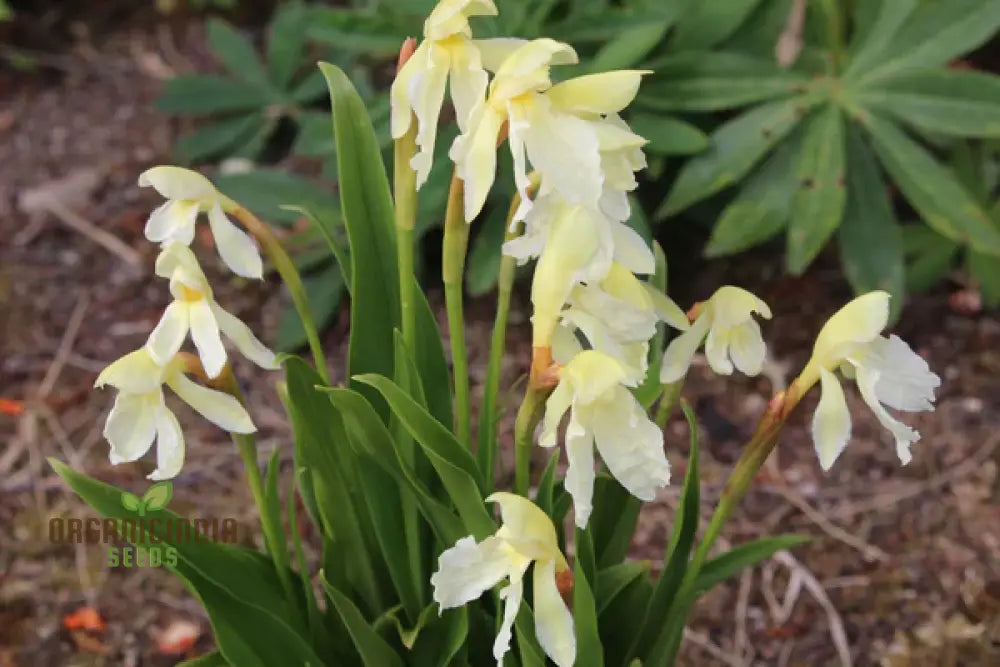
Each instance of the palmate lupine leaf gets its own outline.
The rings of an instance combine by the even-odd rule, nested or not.
[[[670,47],[675,50],[707,50],[725,40],[737,30],[762,0],[730,0],[726,2],[698,2],[689,4],[677,23],[670,40]]]
[[[696,154],[707,148],[709,142],[706,134],[695,125],[674,117],[661,114],[638,112],[630,115],[629,123],[633,131],[649,141],[643,148],[648,153],[667,155],[683,155]]]
[[[297,71],[302,64],[307,42],[307,29],[311,22],[311,10],[298,0],[293,0],[280,6],[273,17],[269,26],[267,46],[267,65],[269,78],[275,85],[284,88],[291,83]]]
[[[206,25],[206,35],[209,47],[213,54],[232,75],[255,86],[259,86],[266,90],[271,89],[271,84],[267,71],[261,63],[254,47],[249,39],[232,27],[229,23],[217,18],[211,18]]]

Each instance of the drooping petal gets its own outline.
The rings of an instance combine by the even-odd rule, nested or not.
[[[240,402],[231,395],[202,386],[192,381],[183,374],[178,372],[167,377],[167,385],[183,400],[196,411],[208,420],[228,432],[245,434],[255,432],[256,429],[249,414]]]
[[[620,70],[576,77],[555,85],[547,92],[547,96],[561,109],[575,113],[607,114],[620,112],[633,101],[638,91],[642,75],[651,72],[636,70]]]
[[[890,295],[883,291],[874,291],[858,297],[847,304],[831,317],[823,327],[817,337],[813,352],[813,360],[829,369],[845,358],[855,344],[872,342],[888,324]]]
[[[584,405],[605,399],[614,388],[626,382],[628,378],[627,371],[619,361],[608,355],[595,350],[585,350],[567,364],[561,371],[561,377],[573,386],[576,406]]]
[[[217,304],[213,302],[209,306],[219,329],[237,348],[245,357],[262,368],[269,370],[275,370],[280,367],[276,360],[275,354],[260,341],[243,321],[223,309]]]
[[[174,478],[179,473],[183,465],[185,452],[183,432],[175,416],[165,405],[161,405],[157,412],[156,419],[157,468],[147,478],[156,481]]]
[[[527,110],[531,105],[530,100],[523,100],[519,102],[510,102],[506,104],[508,124],[508,145],[512,157],[515,186],[520,198],[519,205],[511,219],[512,225],[521,220],[527,220],[534,206],[534,200],[530,196],[531,183],[529,174],[524,132],[531,122],[527,115]]]
[[[676,382],[685,376],[692,362],[695,353],[709,332],[711,321],[707,313],[703,312],[689,328],[671,341],[665,351],[662,363],[660,377],[661,382],[666,383]]]
[[[879,337],[868,346],[870,352],[864,360],[864,364],[878,371],[879,377],[875,385],[875,394],[879,402],[897,410],[912,412],[933,410],[934,392],[940,385],[941,379],[931,371],[925,360],[895,334],[887,338]]]
[[[165,245],[157,257],[154,267],[154,274],[160,277],[178,281],[190,288],[206,294],[211,294],[211,289],[196,256],[188,246],[177,242],[172,242]]]
[[[437,571],[430,577],[433,590],[433,599],[444,609],[460,606],[478,598],[486,591],[492,588],[516,569],[509,550],[500,538],[492,536],[477,544],[471,535],[461,539],[452,547],[444,551],[439,557]]]
[[[919,433],[891,416],[878,400],[875,387],[879,379],[879,373],[865,367],[857,367],[856,383],[863,399],[873,412],[882,426],[891,432],[895,440],[895,446],[897,454],[902,464],[906,465],[911,461],[910,444],[919,440]]]
[[[162,394],[158,390],[145,394],[137,394],[119,393],[116,397],[103,429],[103,435],[110,445],[110,462],[115,465],[140,459],[150,448],[156,435],[156,417],[159,407],[162,403]]]
[[[574,331],[570,327],[564,326],[557,326],[553,333],[551,344],[553,360],[558,364],[565,365],[578,354],[584,350]]]
[[[402,137],[409,129],[412,120],[413,110],[413,102],[410,96],[410,87],[414,78],[427,64],[429,50],[432,44],[432,40],[424,40],[417,48],[398,72],[390,88],[390,107],[391,111],[390,124],[391,136],[395,139]]]
[[[560,595],[555,578],[555,561],[549,560],[536,562],[533,571],[533,607],[536,635],[543,650],[558,667],[572,667],[576,657],[576,641],[572,614]]]
[[[749,291],[731,285],[727,285],[717,289],[705,306],[712,311],[713,321],[713,327],[728,329],[738,326],[752,319],[753,314],[757,313],[765,319],[770,319],[772,315],[768,305]]]
[[[107,366],[97,377],[94,386],[100,388],[108,384],[127,394],[145,394],[158,390],[163,381],[164,367],[155,362],[147,349],[144,347],[125,355]]]
[[[506,119],[497,109],[484,101],[477,105],[470,114],[468,131],[455,139],[450,154],[464,183],[464,212],[466,221],[471,222],[481,211],[494,180],[496,169],[496,146],[501,127]]]
[[[438,122],[447,84],[449,67],[449,57],[447,51],[433,44],[429,51],[429,62],[427,67],[416,74],[410,82],[410,95],[418,124],[418,128],[416,140],[418,151],[411,161],[411,167],[416,171],[418,188],[426,181],[431,169],[438,128]]]
[[[485,96],[488,83],[488,75],[483,68],[478,50],[469,41],[451,46],[451,63],[449,85],[456,116],[456,120],[460,130],[464,132],[468,128],[468,123],[472,110]]]
[[[442,40],[453,35],[467,35],[470,31],[468,18],[472,16],[496,16],[498,12],[493,0],[439,0],[424,23],[424,33],[427,38],[433,40]]]
[[[550,448],[556,445],[558,428],[563,416],[571,405],[573,396],[572,388],[568,382],[560,382],[546,400],[545,410],[539,442],[540,446]]]
[[[851,418],[842,387],[831,371],[820,369],[821,395],[812,423],[812,436],[821,467],[828,471],[849,441],[851,430]]]
[[[691,324],[686,314],[676,303],[660,290],[648,283],[644,283],[653,304],[654,309],[659,319],[665,322],[674,328],[683,331],[690,329]]]
[[[174,166],[157,166],[147,170],[139,176],[138,183],[139,187],[147,187],[151,186],[163,197],[170,200],[189,200],[197,202],[206,202],[215,201],[218,194],[217,190],[208,179],[199,173],[188,169]]]
[[[498,504],[501,510],[502,526],[497,535],[502,537],[517,549],[521,556],[528,559],[544,559],[560,557],[555,529],[548,515],[527,498],[510,492],[494,492],[485,501]]]
[[[504,604],[503,618],[493,646],[493,654],[498,666],[502,665],[505,654],[510,650],[510,644],[512,637],[512,630],[523,596],[523,589],[522,574],[516,577],[512,577],[508,585],[499,592],[499,598]]]
[[[508,55],[497,70],[491,90],[491,98],[507,101],[528,92],[545,90],[551,86],[549,71],[551,65],[575,64],[579,61],[576,52],[570,45],[547,38],[539,38],[526,43]]]
[[[611,225],[611,233],[614,244],[614,257],[615,261],[634,273],[642,275],[655,273],[655,259],[651,249],[640,235],[627,225],[619,223]]]
[[[759,374],[762,370],[766,354],[766,345],[763,339],[759,325],[756,321],[751,319],[742,325],[735,327],[730,331],[729,342],[729,354],[736,368],[744,374],[751,377]]]
[[[215,204],[209,210],[208,217],[213,236],[220,255],[224,262],[235,274],[248,278],[261,279],[263,270],[261,257],[258,249],[253,239],[245,232],[237,227],[224,212],[219,204]]]
[[[181,301],[174,301],[167,306],[160,320],[151,333],[146,343],[146,348],[155,364],[163,366],[169,363],[180,349],[189,331],[189,302]]]
[[[565,488],[572,498],[576,525],[581,529],[585,529],[593,508],[593,489],[595,477],[593,433],[584,427],[577,419],[576,410],[586,410],[586,408],[574,408],[566,434],[566,451],[568,466],[564,480]]]
[[[528,42],[524,39],[503,37],[503,38],[478,39],[471,41],[478,50],[483,68],[491,72],[496,72],[510,55]]]
[[[623,387],[616,387],[609,399],[595,404],[588,422],[593,431],[597,449],[612,475],[633,495],[643,501],[652,501],[655,497],[656,490],[667,485],[670,479],[670,468],[663,450],[663,433],[648,417],[632,393]]]
[[[173,241],[186,245],[190,245],[194,238],[196,221],[199,211],[199,205],[196,201],[169,200],[153,211],[145,226],[144,233],[148,240],[158,243]]]
[[[213,378],[217,377],[226,363],[227,355],[221,339],[220,332],[217,322],[210,306],[204,298],[190,303],[188,307],[191,336],[208,377]]]

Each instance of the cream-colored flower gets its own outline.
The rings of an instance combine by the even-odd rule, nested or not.
[[[497,492],[486,499],[501,506],[502,526],[495,534],[478,543],[470,536],[463,538],[440,555],[437,570],[431,577],[434,599],[442,610],[460,606],[478,598],[485,592],[506,579],[508,584],[498,593],[504,602],[502,622],[493,647],[493,654],[499,666],[510,647],[513,624],[523,598],[523,578],[529,566],[533,563],[533,605],[536,635],[543,650],[559,667],[571,667],[575,661],[576,647],[572,615],[560,596],[555,576],[568,570],[568,564],[559,549],[555,528],[547,515],[527,499],[511,493]]]
[[[248,359],[265,369],[278,369],[274,353],[256,338],[247,325],[221,307],[214,299],[211,288],[193,252],[185,245],[175,242],[167,245],[156,259],[155,274],[170,280],[170,290],[174,300],[166,309],[147,341],[146,347],[155,363],[166,365],[180,349],[189,332],[208,376],[215,378],[226,364],[227,356],[220,334],[224,333]]]
[[[750,376],[759,375],[765,358],[766,350],[759,326],[753,317],[754,312],[767,320],[771,318],[771,312],[767,304],[751,293],[743,289],[731,286],[723,286],[716,291],[709,300],[703,303],[699,315],[689,329],[671,341],[665,352],[661,369],[661,382],[666,383],[676,382],[685,376],[696,351],[704,340],[706,357],[713,372],[730,376],[735,368]]]
[[[151,186],[168,201],[153,211],[145,227],[145,235],[150,241],[167,244],[173,241],[190,246],[195,234],[195,223],[200,213],[206,213],[220,256],[228,267],[236,274],[245,277],[258,279],[262,277],[262,261],[256,245],[252,238],[231,221],[225,213],[236,207],[235,203],[216,189],[209,180],[197,172],[173,166],[156,166],[141,174],[138,181],[140,187]]]
[[[165,404],[162,386],[167,385],[183,400],[202,416],[227,431],[237,433],[251,433],[256,430],[249,415],[237,399],[230,395],[198,385],[184,375],[182,363],[172,358],[162,365],[156,363],[146,349],[142,348],[115,361],[102,371],[95,382],[96,387],[110,385],[119,390],[102,433],[111,445],[110,457],[112,464],[135,461],[147,453],[155,441],[157,445],[157,468],[148,478],[155,480],[170,479],[178,474],[184,462],[184,438],[176,417]]]
[[[566,411],[571,411],[565,437],[566,452],[569,465],[564,483],[574,502],[576,525],[582,528],[586,526],[592,510],[595,446],[611,473],[631,494],[644,501],[653,501],[657,489],[669,484],[670,469],[664,453],[662,432],[649,418],[639,402],[628,388],[636,383],[625,366],[613,357],[594,350],[584,350],[571,359],[561,370],[559,383],[547,400],[540,443],[544,448],[556,445],[558,425]]]
[[[550,66],[577,63],[577,54],[569,45],[545,38],[526,42],[502,61],[490,86],[487,99],[480,101],[471,111],[468,126],[453,144],[450,154],[465,188],[465,218],[470,222],[481,210],[495,177],[497,141],[503,124],[508,122],[508,141],[514,162],[514,177],[523,202],[514,219],[522,220],[530,208],[528,162],[542,175],[541,196],[555,190],[570,204],[581,204],[597,210],[604,186],[600,140],[594,122],[624,109],[636,96],[642,71],[620,71],[577,77],[553,86],[549,74]]]
[[[392,136],[398,139],[408,131],[414,114],[418,125],[416,140],[419,150],[410,163],[416,172],[418,189],[426,180],[431,168],[441,108],[449,78],[452,99],[460,129],[464,129],[472,108],[485,96],[489,76],[483,67],[483,58],[477,43],[471,39],[470,16],[496,16],[497,10],[492,0],[440,0],[424,23],[424,40],[399,71],[390,91]]]
[[[583,333],[591,348],[611,356],[626,366],[630,378],[641,382],[647,371],[648,341],[656,332],[656,324],[663,320],[682,332],[691,326],[684,312],[667,296],[638,279],[621,264],[613,263],[606,276],[598,282],[576,286],[571,292],[566,309],[561,312],[562,323]]]
[[[880,333],[888,324],[890,295],[882,290],[857,297],[830,318],[817,337],[812,357],[798,380],[804,391],[820,380],[822,393],[812,424],[814,442],[821,465],[825,470],[830,468],[850,439],[851,419],[842,388],[835,375],[836,370],[855,381],[863,399],[883,426],[891,432],[895,440],[897,454],[904,465],[911,460],[910,445],[919,439],[919,433],[894,418],[884,406],[901,411],[912,412],[933,410],[934,391],[940,384],[940,378],[930,370],[928,364],[896,335],[885,337]]]

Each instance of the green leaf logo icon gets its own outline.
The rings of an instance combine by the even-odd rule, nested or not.
[[[172,485],[168,480],[154,485],[148,489],[142,498],[143,504],[146,511],[163,509],[171,499],[172,495]]]
[[[141,500],[133,494],[128,492],[121,492],[121,504],[126,509],[133,512],[138,512],[140,508]]]

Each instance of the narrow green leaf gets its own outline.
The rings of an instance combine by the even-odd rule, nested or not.
[[[208,20],[206,24],[206,36],[209,47],[212,52],[230,73],[236,77],[256,86],[266,88],[270,87],[267,72],[261,64],[255,49],[249,39],[224,20],[214,17]]]
[[[263,511],[267,512],[273,525],[281,526],[281,502],[278,484],[278,476],[280,469],[280,448],[275,448],[272,452],[265,470],[264,491],[265,507]],[[286,565],[290,562],[286,543],[278,544],[271,544],[266,541],[266,551],[271,554],[276,563]]]
[[[892,75],[904,69],[930,68],[944,64],[979,47],[994,35],[1000,27],[1000,4],[992,0],[935,0],[921,3],[879,56],[879,61],[863,78],[867,80]]]
[[[908,225],[903,228],[904,249],[907,256],[906,277],[907,291],[918,292],[926,291],[944,279],[952,269],[961,246],[957,243],[922,225]]]
[[[341,270],[336,264],[328,262],[321,271],[302,277],[313,320],[319,330],[324,330],[332,321],[340,305],[345,290]],[[277,339],[275,346],[279,352],[292,352],[305,346],[307,342],[306,334],[297,311],[291,305],[286,305],[279,321]]]
[[[637,621],[637,612],[646,608],[652,596],[653,586],[648,576],[636,576],[608,601],[599,616],[599,627],[602,644],[605,648],[605,659],[610,663],[613,659],[617,665],[628,665],[632,667],[639,664],[638,659],[631,661],[626,656],[627,648],[635,645],[643,625]]]
[[[792,200],[788,232],[787,259],[788,271],[794,275],[799,275],[810,265],[840,224],[846,200],[845,181],[845,136],[844,119],[838,106],[830,104],[813,115],[806,125],[802,151],[796,169],[798,188]]]
[[[416,278],[413,277],[417,328],[415,340],[414,360],[424,389],[428,411],[442,424],[449,427],[454,423],[452,415],[451,374],[444,350],[443,341],[437,321],[427,299]]]
[[[690,429],[690,451],[688,459],[688,467],[681,492],[681,501],[674,519],[674,523],[664,560],[664,567],[644,613],[637,645],[629,652],[631,656],[647,657],[655,651],[655,646],[669,635],[664,629],[671,624],[684,623],[687,619],[671,617],[670,611],[687,568],[700,517],[699,468],[699,441],[696,419],[690,408],[683,402],[682,407]]]
[[[323,219],[337,219],[337,199],[323,188],[299,176],[282,171],[267,169],[259,169],[245,173],[220,174],[213,180],[219,190],[251,210],[260,217],[270,222],[293,223],[299,219],[301,213],[284,207],[290,204],[309,209]]]
[[[648,577],[649,571],[649,564],[645,561],[627,561],[598,571],[593,592],[596,602],[597,613],[600,618],[612,602],[630,585],[637,579],[641,577]]]
[[[576,667],[604,667],[603,649],[599,635],[597,613],[595,600],[587,574],[578,557],[575,563],[574,573],[573,602],[572,610],[576,640]],[[593,580],[593,573],[589,576]]]
[[[425,612],[431,617],[424,630],[417,635],[411,654],[413,659],[408,663],[425,667],[446,667],[463,663],[456,658],[465,649],[469,631],[468,611],[465,607],[449,610],[440,615],[437,603],[432,603]]]
[[[848,192],[844,218],[839,233],[840,255],[845,274],[857,294],[879,289],[893,294],[891,305],[894,315],[898,313],[905,295],[905,276],[902,231],[893,211],[887,185],[870,150],[865,144],[858,130],[852,127],[848,135]]]
[[[597,565],[594,542],[589,525],[587,529],[575,528],[576,563],[579,569],[591,580],[595,580],[597,569]]]
[[[549,457],[548,461],[539,480],[534,501],[539,508],[551,517],[553,508],[554,493],[556,481],[555,477],[560,457],[560,453],[557,448]]]
[[[984,306],[988,308],[995,308],[1000,305],[1000,261],[996,257],[972,251],[968,255],[968,269],[979,287]]]
[[[1000,256],[1000,232],[990,219],[987,213],[953,175],[929,153],[892,123],[873,114],[865,118],[865,125],[872,137],[875,149],[881,161],[907,199],[933,229],[946,237],[969,245],[975,250]]]
[[[352,258],[351,297],[351,330],[348,354],[348,377],[362,373],[375,373],[392,377],[392,358],[384,352],[392,348],[393,330],[400,327],[400,319],[393,210],[387,178],[376,138],[363,101],[343,71],[329,63],[320,63],[320,68],[329,85],[337,150],[341,205],[350,243]],[[352,379],[352,385],[374,402],[380,414],[386,415],[384,404],[370,388],[358,386]]]
[[[228,154],[242,147],[246,141],[263,127],[264,119],[260,113],[252,113],[222,120],[204,125],[194,132],[183,137],[175,146],[175,151],[180,158],[187,162],[197,162],[211,158]]]
[[[664,342],[666,335],[666,324],[659,321],[656,326],[656,332],[649,343],[646,377],[640,385],[632,391],[646,412],[650,409],[663,392],[663,387],[659,379],[662,362]],[[659,242],[652,241],[652,245],[655,264],[654,274],[649,278],[648,284],[662,293],[667,294],[668,269],[667,258]]]
[[[852,79],[864,74],[878,65],[882,54],[890,47],[894,38],[918,4],[917,0],[873,0],[869,2],[859,3],[856,11],[860,11],[860,7],[867,7],[877,6],[877,12],[871,24],[859,30],[848,52],[848,60],[844,73],[845,79]]]
[[[788,223],[792,199],[798,183],[795,177],[795,162],[802,149],[803,134],[798,128],[749,176],[737,195],[725,208],[717,221],[704,254],[710,258],[734,254],[764,242],[780,233]]]
[[[629,123],[633,131],[647,139],[649,143],[644,147],[647,152],[668,155],[683,155],[696,154],[707,148],[709,141],[707,136],[698,127],[676,118],[669,116],[638,112],[631,115]]]
[[[656,213],[657,220],[672,215],[740,180],[766,155],[768,151],[792,131],[813,103],[808,97],[772,103],[757,107],[722,125],[710,137],[708,149],[688,161],[678,176],[668,197]]]
[[[291,486],[287,497],[286,508],[286,515],[293,545],[293,551],[300,578],[306,605],[306,617],[313,645],[325,653],[333,649],[332,643],[324,631],[322,617],[313,587],[309,569],[302,543],[296,507],[296,488],[300,486],[300,482],[305,473],[305,469],[293,472]]]
[[[721,52],[693,52],[673,55],[658,61],[653,66],[657,74],[642,87],[637,102],[637,106],[661,110],[684,111],[719,111],[798,94],[807,90],[810,80],[803,75],[778,68],[772,60],[760,59],[737,53]]]
[[[809,536],[793,535],[781,535],[777,536],[761,538],[735,547],[729,551],[705,563],[699,572],[695,582],[695,590],[699,592],[707,591],[719,583],[737,574],[744,568],[758,563],[770,557],[778,551],[795,547],[809,541]]]
[[[273,95],[267,91],[242,82],[214,75],[194,75],[176,77],[167,82],[162,93],[154,103],[155,108],[161,112],[180,115],[202,115],[227,112],[252,111],[261,109],[275,102]]]
[[[887,113],[920,130],[934,135],[941,134],[964,137],[1000,137],[1000,77],[989,73],[940,69],[925,71],[907,71],[889,78],[882,78],[874,85],[864,87],[856,93],[858,102],[870,108]]]
[[[307,31],[310,21],[310,13],[306,6],[298,0],[293,0],[280,6],[270,21],[267,49],[267,62],[270,79],[279,87],[284,88],[292,79],[303,60],[305,53]]]
[[[331,585],[325,576],[321,576],[321,581],[333,605],[347,629],[365,667],[404,667],[404,662],[396,652],[377,634],[358,608],[348,597]]]
[[[614,478],[602,473],[595,479],[594,494],[594,510],[589,522],[589,530],[593,537],[593,543],[596,550],[596,568],[603,569],[622,562],[628,554],[637,524],[642,502],[630,494]]]
[[[229,664],[219,651],[213,651],[207,654],[186,660],[178,664],[177,667],[228,667]]]
[[[626,30],[616,37],[602,46],[587,67],[587,71],[594,72],[600,72],[630,68],[640,64],[645,57],[660,44],[671,24],[667,21],[655,21],[645,25],[637,26]]]
[[[730,0],[726,2],[695,2],[682,16],[676,26],[669,46],[676,50],[707,50],[723,41],[735,32],[760,2],[760,0]]]

